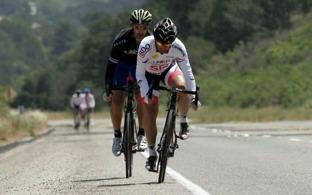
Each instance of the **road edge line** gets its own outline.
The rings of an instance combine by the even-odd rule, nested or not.
[[[167,167],[166,172],[174,179],[180,184],[193,193],[193,194],[198,195],[209,195],[211,194],[203,189],[203,188],[196,184],[192,182],[181,174],[168,166]],[[148,158],[148,152],[146,151],[140,153],[146,158]]]

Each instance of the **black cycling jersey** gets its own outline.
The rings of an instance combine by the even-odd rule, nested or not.
[[[116,65],[120,63],[128,65],[136,65],[137,57],[137,51],[139,46],[136,42],[134,35],[133,29],[131,28],[128,28],[121,30],[119,34],[115,37],[112,47],[109,59],[107,65],[105,79],[106,93],[109,94],[113,79]],[[149,34],[151,33],[147,32],[146,36],[151,35]]]

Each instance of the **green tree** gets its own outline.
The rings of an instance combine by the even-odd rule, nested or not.
[[[129,20],[120,20],[116,18],[112,18],[112,16],[104,15],[96,21],[90,26],[88,35],[84,39],[82,42],[82,49],[80,55],[81,57],[79,61],[81,65],[80,73],[78,77],[82,80],[92,80],[95,85],[100,87],[104,87],[104,77],[106,69],[106,65],[110,51],[112,42],[117,33],[121,28],[126,26],[122,23]]]
[[[56,57],[61,55],[62,54],[75,46],[78,41],[79,36],[77,31],[78,27],[75,26],[66,21],[60,23],[55,30],[52,41],[52,50],[51,55]]]

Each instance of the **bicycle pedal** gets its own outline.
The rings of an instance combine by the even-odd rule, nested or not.
[[[159,143],[156,151],[159,153],[160,153],[162,148],[160,144]]]
[[[168,155],[168,157],[174,157],[174,152],[169,152]]]
[[[132,147],[132,153],[136,153],[137,150],[138,152],[137,148],[136,144],[135,146],[134,144]]]
[[[146,169],[150,172],[158,173],[158,169],[157,171],[156,167],[153,169]]]

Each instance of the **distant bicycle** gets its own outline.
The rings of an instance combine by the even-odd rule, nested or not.
[[[198,101],[198,95],[199,87],[196,88],[196,91],[189,91],[177,88],[168,89],[165,87],[160,86],[159,89],[162,90],[169,91],[170,94],[167,109],[167,113],[165,125],[158,146],[157,151],[159,154],[159,158],[156,171],[159,172],[158,182],[161,183],[164,181],[166,169],[167,167],[168,158],[174,156],[174,151],[178,148],[177,139],[179,137],[176,133],[175,128],[175,124],[176,116],[178,111],[177,106],[177,101],[178,93],[196,94],[195,95],[195,102],[197,105]]]

